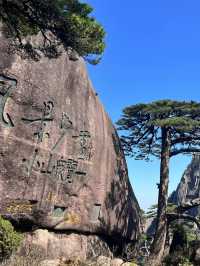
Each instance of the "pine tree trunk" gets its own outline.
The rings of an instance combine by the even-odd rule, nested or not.
[[[165,128],[162,128],[162,149],[161,154],[160,177],[159,192],[158,201],[157,222],[156,226],[156,230],[154,240],[152,247],[151,254],[149,260],[148,265],[154,266],[158,266],[162,264],[161,263],[163,256],[165,247],[165,243],[167,235],[167,214],[166,216],[167,208],[168,193],[169,175],[169,171],[170,149],[171,145],[170,140],[170,134],[169,129]]]

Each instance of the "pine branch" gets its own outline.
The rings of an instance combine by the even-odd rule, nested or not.
[[[146,135],[150,133],[151,129],[152,128],[147,128],[146,132],[145,130],[144,132],[135,142],[134,144],[139,144],[140,141],[143,140],[143,139]]]
[[[200,148],[180,148],[182,149],[177,149],[173,150],[170,154],[170,157],[176,156],[176,155],[184,153],[191,153],[200,152]]]
[[[187,211],[192,208],[196,207],[200,205],[200,198],[195,198],[197,199],[191,200],[186,202],[181,204],[181,205],[176,208],[176,210],[179,214],[180,213]]]
[[[169,223],[170,223],[176,220],[188,220],[194,222],[197,226],[199,230],[200,228],[200,224],[199,220],[195,217],[187,214],[169,213],[167,213],[168,224]]]
[[[172,140],[171,144],[174,145],[178,144],[182,144],[184,142],[188,142],[193,141],[195,140],[200,142],[200,136],[195,136],[192,135],[188,136],[180,137],[174,140]]]

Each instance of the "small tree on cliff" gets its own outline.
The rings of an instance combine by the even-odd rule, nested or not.
[[[20,51],[25,51],[28,55],[37,59],[39,56],[38,49],[46,55],[51,56],[57,56],[58,54],[57,45],[62,44],[66,49],[70,48],[76,51],[81,56],[91,63],[98,63],[105,47],[104,39],[105,35],[103,27],[92,17],[90,15],[93,9],[88,5],[84,3],[80,3],[79,0],[4,0],[0,0],[0,22],[2,23],[4,31],[14,42],[14,47]],[[40,32],[43,37],[43,45],[35,47],[33,45],[27,38],[25,41],[24,37],[36,34]]]
[[[151,265],[160,265],[164,250],[167,231],[167,206],[168,194],[169,172],[169,162],[171,157],[183,153],[200,152],[200,103],[194,102],[182,102],[167,100],[161,100],[148,104],[139,104],[128,107],[123,110],[123,116],[117,123],[119,126],[119,130],[123,130],[126,135],[121,137],[123,147],[127,155],[133,156],[137,159],[149,159],[152,155],[160,158],[160,177],[158,202],[157,221],[156,230],[150,260],[153,264]]]

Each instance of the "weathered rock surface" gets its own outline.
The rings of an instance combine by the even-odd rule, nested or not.
[[[34,266],[90,266],[117,266],[128,265],[132,266],[136,264],[125,263],[122,259],[114,258],[112,251],[104,239],[101,237],[93,235],[83,235],[76,233],[60,233],[50,232],[45,229],[38,229],[31,233],[26,233],[22,242],[18,250],[4,265],[9,266],[27,265]]]
[[[101,256],[97,258],[96,264],[99,265],[106,266],[110,266],[111,264],[111,259],[110,258],[103,256]]]
[[[60,266],[60,260],[45,260],[41,262],[39,266]]]
[[[110,266],[120,266],[124,265],[124,261],[120,259],[115,258],[115,259],[112,260]]]
[[[196,250],[195,258],[195,262],[199,263],[200,265],[200,248]]]
[[[71,264],[61,263],[60,260],[45,260],[41,262],[38,266],[137,266],[137,264],[129,262],[125,262],[119,259],[114,259],[112,260],[106,257],[100,256],[95,262],[91,261],[86,261],[85,263],[77,262]]]
[[[47,230],[38,229],[32,234],[27,234],[23,242],[19,252],[20,255],[25,257],[29,256],[29,250],[36,250],[36,253],[41,254],[43,259],[53,260],[57,260],[59,259],[63,261],[71,260],[84,262],[89,259],[91,260],[103,256],[107,258],[107,260],[111,260],[113,255],[109,247],[105,242],[105,240],[100,237],[93,235],[89,235],[91,236],[77,234],[73,233],[65,234],[50,232]]]
[[[130,240],[137,240],[140,224],[139,207],[129,182],[126,164],[117,133],[102,106],[89,80],[83,60],[71,61],[65,53],[56,59],[43,58],[38,62],[22,59],[18,56],[11,56],[7,54],[7,42],[0,35],[0,134],[1,138],[0,153],[0,214],[17,222],[28,221],[41,227],[56,230],[73,231],[118,236]]]
[[[182,177],[180,182],[176,190],[177,191],[174,191],[170,197],[169,201],[178,205],[185,202],[185,201],[193,199],[200,197],[200,156],[198,155],[194,155],[191,162],[188,166]],[[189,211],[192,215],[196,216],[200,214],[200,207],[195,207]]]
[[[144,233],[148,235],[149,236],[154,236],[156,225],[156,219],[154,218],[150,218],[146,219],[146,220],[144,228]]]

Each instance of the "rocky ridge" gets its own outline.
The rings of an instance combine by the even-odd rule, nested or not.
[[[195,156],[194,154],[192,160],[185,171],[177,188],[171,195],[169,201],[174,204],[179,205],[187,201],[187,200],[191,200],[200,197],[200,155],[196,154]],[[189,213],[195,216],[196,216],[200,215],[200,207],[195,207],[189,211]]]

